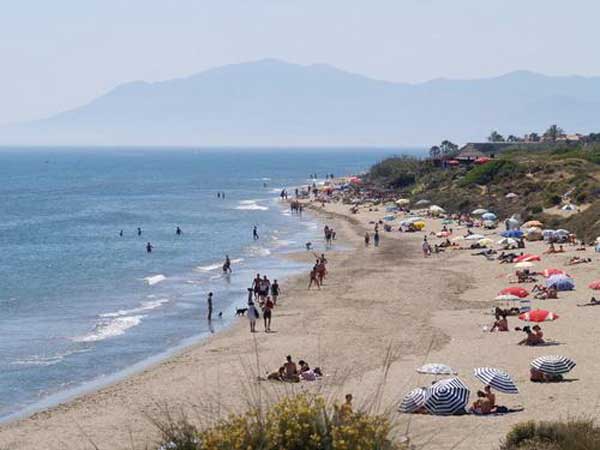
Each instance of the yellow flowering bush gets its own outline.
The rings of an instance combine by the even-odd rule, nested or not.
[[[328,405],[322,396],[304,393],[290,397],[286,397],[262,411],[258,408],[253,408],[244,414],[232,415],[205,429],[190,428],[189,424],[171,427],[160,450],[399,450],[401,446],[394,444],[390,436],[391,432],[390,422],[385,416],[364,414],[333,405]]]

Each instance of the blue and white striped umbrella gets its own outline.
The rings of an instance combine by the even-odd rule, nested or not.
[[[399,410],[404,413],[412,413],[416,411],[420,408],[424,406],[426,398],[426,390],[422,388],[416,388],[405,395],[400,405]]]
[[[445,364],[435,363],[428,363],[417,369],[417,372],[422,374],[437,375],[455,375],[457,372],[453,369]]]
[[[474,376],[485,384],[500,392],[508,394],[518,394],[519,391],[509,374],[502,370],[488,367],[474,369]]]
[[[543,373],[553,375],[557,375],[566,373],[572,370],[577,365],[574,361],[567,357],[556,355],[545,355],[537,358],[530,363],[531,367]]]
[[[432,414],[437,415],[452,415],[464,411],[468,403],[470,391],[459,378],[452,378],[441,380],[428,388],[424,407]]]

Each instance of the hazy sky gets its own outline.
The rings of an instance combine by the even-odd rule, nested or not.
[[[303,64],[321,62],[381,79],[414,82],[440,77],[473,78],[495,75],[518,69],[527,69],[550,74],[600,75],[600,59],[598,55],[600,2],[595,0],[439,0],[199,0],[5,0],[0,15],[0,124],[42,117],[80,105],[123,82],[142,79],[152,81],[184,76],[218,65],[272,57]]]

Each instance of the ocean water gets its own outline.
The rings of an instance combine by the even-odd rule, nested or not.
[[[232,323],[235,307],[245,305],[245,290],[257,271],[279,279],[307,268],[282,258],[286,252],[300,250],[308,239],[319,248],[321,223],[306,213],[303,218],[292,217],[277,198],[281,188],[308,184],[310,173],[344,175],[362,171],[378,160],[400,150],[301,150],[65,149],[4,149],[0,156],[0,418],[6,419],[59,400],[70,392],[100,383],[171,350],[215,332]],[[214,291],[215,314],[223,311],[223,320],[214,319],[210,328],[206,319],[206,294]],[[226,253],[234,260],[232,276],[222,276],[221,265]],[[261,240],[253,242],[252,226],[257,225]],[[145,243],[151,242],[155,250],[147,255]],[[175,234],[177,225],[184,231],[180,237]],[[217,192],[225,192],[225,199],[217,199]],[[142,228],[142,236],[136,235],[137,226]]]

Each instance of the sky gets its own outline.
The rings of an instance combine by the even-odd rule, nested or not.
[[[217,66],[266,58],[277,58],[298,64],[327,63],[342,69],[389,81],[419,82],[437,78],[476,78],[493,76],[516,70],[530,70],[551,75],[600,75],[600,58],[595,57],[600,36],[597,18],[600,14],[600,3],[596,0],[432,0],[195,0],[4,0],[0,17],[0,123],[13,123],[41,118],[82,105],[122,83],[136,80],[155,81],[186,76]]]

